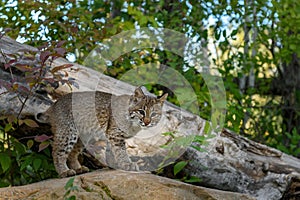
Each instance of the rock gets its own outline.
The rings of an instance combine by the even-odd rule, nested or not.
[[[94,200],[104,199],[108,200],[112,199],[119,200],[123,199],[126,200],[156,200],[160,199],[165,200],[179,200],[186,199],[190,200],[197,199],[228,200],[237,199],[250,200],[255,198],[248,195],[205,188],[191,185],[181,182],[147,173],[121,171],[115,170],[101,170],[88,173],[75,177],[73,185],[77,187],[77,190],[70,193],[67,197],[74,195],[78,199]],[[66,198],[63,196],[67,193],[65,186],[70,178],[64,178],[62,179],[54,179],[28,185],[15,187],[5,188],[0,188],[0,199],[7,199],[11,200],[16,199],[25,199],[46,200],[53,199],[57,200]]]

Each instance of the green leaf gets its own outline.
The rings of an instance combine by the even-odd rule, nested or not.
[[[185,161],[181,161],[177,163],[176,164],[174,167],[173,171],[174,175],[176,175],[189,163]]]
[[[67,190],[73,186],[74,181],[75,177],[73,177],[69,179],[64,187],[65,189],[66,190]]]
[[[31,156],[27,156],[29,157],[25,157],[27,158],[22,162],[20,167],[20,171],[22,171],[26,168],[31,164],[32,160]]]
[[[23,120],[23,122],[28,126],[32,128],[39,127],[39,126],[34,120],[28,119]]]
[[[203,148],[193,145],[190,146],[200,152],[205,152],[205,150]]]
[[[15,152],[16,152],[17,156],[20,156],[26,153],[26,146],[21,143],[17,140],[15,140],[17,139],[13,140],[12,144],[13,144]]]
[[[175,132],[166,132],[161,134],[164,136],[172,136],[170,137],[175,138]]]
[[[5,132],[9,132],[12,128],[12,124],[11,123],[7,123],[5,126],[4,130]]]
[[[193,142],[197,142],[197,143],[201,144],[206,140],[205,136],[201,135],[203,136],[197,135],[195,135]]]
[[[210,134],[211,130],[211,126],[209,121],[207,121],[205,122],[204,133],[206,134]]]
[[[33,160],[33,167],[35,171],[38,171],[40,169],[42,162],[42,160],[38,158],[37,158]]]
[[[193,176],[192,176],[188,179],[184,180],[184,182],[191,183],[198,183],[202,181],[200,178]]]
[[[215,39],[217,40],[221,39],[220,38],[221,33],[216,30],[215,31]]]
[[[238,29],[236,29],[231,32],[231,37],[236,36],[238,32]]]
[[[9,168],[11,164],[11,160],[8,154],[4,153],[1,153],[0,156],[0,162],[3,172],[7,171]]]
[[[293,44],[290,44],[289,48],[290,46],[290,50],[295,51],[297,49],[297,45]]]
[[[16,116],[12,115],[10,115],[10,117],[9,115],[7,119],[9,124],[10,122],[12,124],[14,121],[15,123],[17,119]]]
[[[76,200],[76,196],[73,195],[69,197],[68,196],[67,200]]]
[[[34,142],[33,140],[29,140],[28,139],[27,144],[28,149],[29,149],[33,146]]]

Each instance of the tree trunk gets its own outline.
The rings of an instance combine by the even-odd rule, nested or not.
[[[190,147],[183,149],[180,159],[189,161],[187,166],[184,170],[185,173],[198,177],[202,179],[201,185],[208,187],[249,194],[259,199],[297,199],[300,195],[300,160],[291,156],[285,154],[277,150],[255,142],[224,129],[221,133],[214,133],[215,137],[209,139],[209,145],[204,147],[206,151],[202,152],[196,150]],[[206,121],[167,102],[164,108],[164,121],[163,126],[155,130],[159,132],[151,137],[135,137],[128,140],[128,151],[133,159],[137,157],[146,157],[157,156],[157,149],[170,140],[160,134],[166,132],[177,131],[189,135],[193,134],[204,135]],[[96,90],[118,94],[127,94],[132,92],[135,87],[126,83],[122,82],[75,63],[73,68],[79,68],[79,71],[69,70],[69,76],[74,77],[79,85],[79,89],[73,88],[73,92],[91,90]],[[32,116],[39,112],[44,110],[50,105],[49,100],[41,95],[36,95],[29,99],[21,116]],[[0,112],[18,113],[19,107],[21,104],[17,98],[11,99],[14,94],[2,94],[0,97]],[[19,44],[10,38],[4,37],[0,40],[0,48],[5,53],[15,53],[20,49],[28,48],[35,49],[26,45]],[[2,80],[10,78],[9,74],[3,71],[4,58],[0,56],[1,68],[0,76]],[[56,89],[57,94],[71,92],[69,86],[61,86]],[[54,67],[69,62],[63,59],[59,59],[54,62]]]

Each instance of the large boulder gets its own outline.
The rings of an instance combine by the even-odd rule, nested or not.
[[[5,188],[0,188],[0,199],[7,199],[11,200],[16,199],[28,199],[43,200],[56,199],[54,200],[64,199],[73,195],[76,196],[76,199],[97,200],[103,199],[110,200],[110,199],[119,200],[123,199],[126,200],[156,200],[160,199],[165,200],[179,200],[186,199],[191,200],[196,199],[227,200],[238,199],[249,200],[254,198],[244,194],[223,191],[205,188],[191,185],[171,179],[146,173],[120,171],[118,170],[102,170],[81,175],[75,177],[73,184],[77,189],[66,196],[67,191],[65,187],[70,178],[56,179],[49,180],[24,186]]]

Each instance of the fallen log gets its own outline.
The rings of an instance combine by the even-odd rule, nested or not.
[[[190,147],[181,149],[180,153],[184,154],[178,159],[188,161],[188,165],[184,170],[185,173],[202,179],[201,186],[248,194],[258,199],[295,199],[300,198],[300,160],[277,150],[255,142],[234,133],[225,129],[218,133],[213,133],[215,137],[209,139],[209,145],[203,148],[207,151],[201,152]],[[169,138],[162,136],[161,133],[177,131],[189,135],[195,134],[204,135],[206,121],[199,117],[177,107],[167,102],[164,108],[164,120],[161,127],[159,127],[146,137],[149,133],[145,132],[127,141],[129,153],[133,159],[149,158],[149,160],[144,159],[143,162],[154,162],[153,166],[158,166],[162,160],[154,156],[163,155],[163,151],[157,151],[161,146],[169,141]],[[131,93],[135,87],[102,74],[84,66],[74,63],[73,69],[81,69],[68,71],[69,76],[75,78],[80,88],[73,88],[72,92],[80,91],[97,90],[116,94],[118,95]],[[36,94],[28,100],[21,116],[33,116],[37,113],[47,109],[51,103],[51,100]],[[11,98],[15,95],[7,93],[0,96],[0,112],[18,113],[21,103],[18,98]],[[0,41],[0,47],[3,52],[14,54],[20,49],[27,49],[36,50],[36,49],[27,45],[20,44],[7,37],[3,37]],[[0,56],[1,69],[0,74],[0,79],[5,79],[9,78],[9,74],[3,70],[4,59]],[[60,86],[54,91],[58,94],[63,94],[71,91],[68,86]],[[58,59],[54,61],[53,66],[59,66],[70,62],[64,59]],[[145,164],[145,170],[153,169]]]

